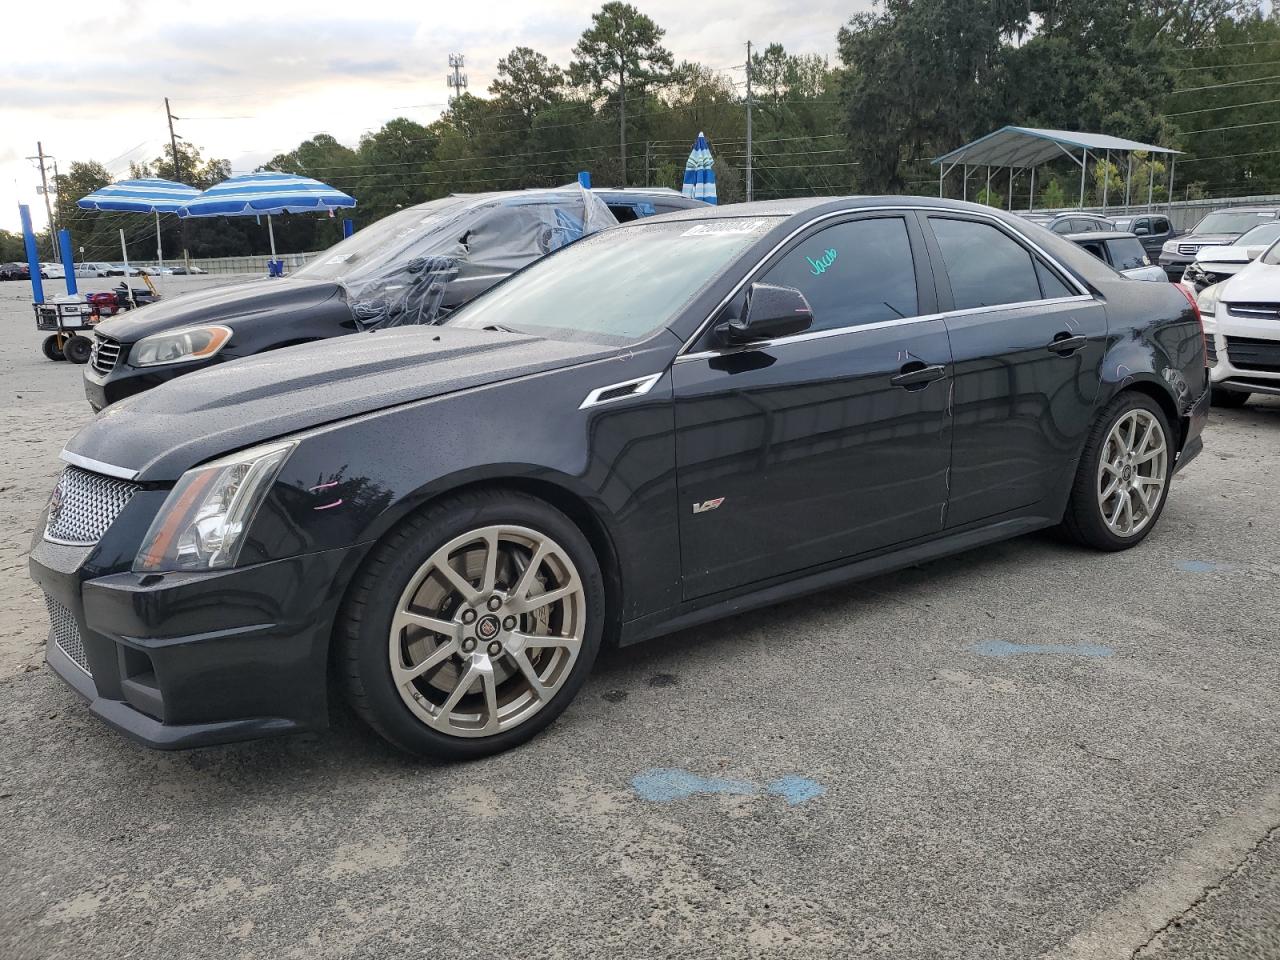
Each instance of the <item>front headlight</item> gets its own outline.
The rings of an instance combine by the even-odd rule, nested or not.
[[[1197,305],[1203,317],[1211,317],[1215,315],[1221,291],[1222,284],[1214,284],[1203,289],[1197,297]]]
[[[1162,246],[1162,253],[1175,253],[1178,241],[1172,240],[1170,241],[1166,241]]]
[[[252,520],[282,464],[295,446],[296,442],[283,442],[256,447],[187,471],[174,487],[148,531],[132,569],[138,573],[152,573],[182,570],[204,570],[230,567],[236,564]]]
[[[217,354],[231,337],[233,331],[228,327],[220,325],[205,325],[177,329],[149,336],[139,341],[130,352],[129,363],[137,367],[153,366],[193,360],[206,359]]]

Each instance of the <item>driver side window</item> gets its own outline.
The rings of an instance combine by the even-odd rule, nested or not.
[[[800,289],[813,310],[813,330],[834,329],[914,316],[919,312],[914,261],[904,218],[895,216],[855,220],[827,227],[798,242],[760,277],[761,282]]]

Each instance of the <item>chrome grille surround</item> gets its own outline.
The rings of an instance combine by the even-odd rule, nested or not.
[[[120,357],[122,348],[120,343],[112,338],[103,336],[95,331],[89,362],[93,369],[100,374],[108,374],[113,370]]]
[[[55,645],[74,663],[88,675],[92,676],[88,663],[79,627],[72,612],[46,593],[44,597]]]
[[[1245,318],[1272,320],[1280,321],[1280,303],[1246,303],[1241,302],[1225,304],[1227,311],[1230,315]]]
[[[139,488],[138,484],[69,466],[64,469],[51,496],[44,538],[49,541],[62,544],[83,546],[97,543]]]

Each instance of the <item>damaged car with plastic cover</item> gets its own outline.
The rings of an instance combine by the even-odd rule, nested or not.
[[[618,222],[602,198],[575,185],[561,188],[449,196],[394,213],[335,245],[287,278],[263,278],[161,301],[126,317],[102,323],[96,328],[92,353],[83,373],[86,396],[95,410],[179,376],[226,361],[317,340],[408,325],[433,324],[513,272],[568,243]]]

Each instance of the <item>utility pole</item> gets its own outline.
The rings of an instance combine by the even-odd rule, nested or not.
[[[164,102],[170,136],[173,168],[173,179],[177,182],[182,183],[176,133],[174,129],[174,120],[178,119],[172,114],[169,100],[166,96]],[[188,250],[186,219],[181,219],[180,224],[180,234],[183,251],[183,262],[190,267],[190,258]]]
[[[176,118],[171,111],[169,98],[165,97],[164,100],[170,136],[171,144],[173,168],[173,177],[175,181],[182,182],[180,173],[179,162],[179,155],[177,145],[177,140],[173,123]]]
[[[61,260],[57,236],[56,225],[49,196],[48,182],[45,161],[53,159],[43,152],[42,142],[37,141],[37,155],[26,159],[38,161],[41,179],[41,190],[45,202],[50,238],[50,247],[55,260]]]
[[[447,85],[452,91],[452,95],[455,100],[462,95],[468,86],[467,75],[461,72],[465,64],[465,57],[461,54],[448,54],[448,63],[453,72],[445,78]]]
[[[626,188],[627,184],[626,128],[626,109],[625,62],[620,67],[619,82],[620,132],[620,139],[621,187]]]
[[[750,203],[753,199],[752,144],[752,103],[751,42],[747,40],[746,47],[747,52],[746,63],[746,167],[745,171],[746,191],[746,201]]]

